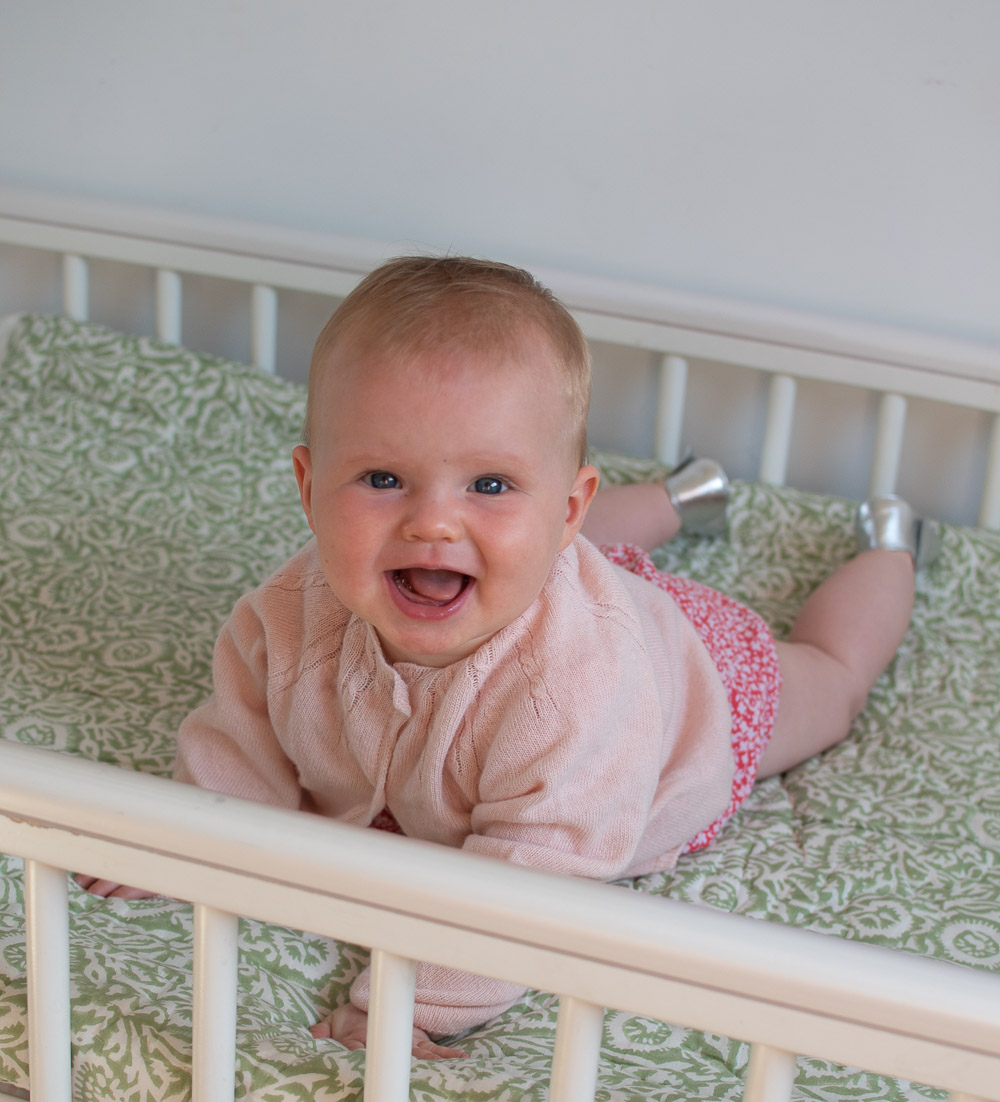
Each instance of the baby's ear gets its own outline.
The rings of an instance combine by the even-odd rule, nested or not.
[[[580,531],[587,513],[599,486],[600,475],[596,467],[588,464],[580,467],[575,478],[568,498],[565,528],[560,550],[568,546]]]
[[[294,470],[298,485],[303,508],[311,530],[315,531],[311,503],[312,470],[311,455],[308,446],[300,444],[295,447],[292,454]]]

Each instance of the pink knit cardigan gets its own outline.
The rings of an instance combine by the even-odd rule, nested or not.
[[[540,869],[606,880],[672,868],[683,845],[727,807],[734,768],[726,692],[703,643],[667,594],[609,562],[583,538],[559,555],[540,597],[525,613],[466,659],[443,669],[385,662],[375,631],[340,605],[326,585],[312,541],[270,579],[238,602],[215,647],[213,696],[182,724],[176,778],[260,802],[310,811],[363,826],[388,806],[405,834]],[[451,1034],[501,1012],[523,989],[425,963],[418,972],[416,1025],[436,1034]],[[367,1009],[367,972],[351,988],[351,1001]]]

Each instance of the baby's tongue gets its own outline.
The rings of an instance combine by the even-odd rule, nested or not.
[[[421,568],[409,568],[398,573],[406,588],[418,597],[430,602],[445,604],[450,602],[458,596],[464,583],[464,575],[450,570],[432,570]]]

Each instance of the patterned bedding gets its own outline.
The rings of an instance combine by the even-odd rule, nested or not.
[[[67,320],[27,317],[12,323],[0,377],[0,728],[4,737],[160,774],[170,773],[176,724],[208,692],[213,638],[235,599],[307,538],[289,461],[304,409],[301,389],[242,366]],[[913,629],[846,743],[784,776],[761,784],[712,848],[682,860],[675,872],[624,884],[622,890],[638,890],[1000,972],[1000,537],[949,526],[940,563],[920,579]],[[182,1099],[189,1094],[191,911],[182,903],[102,901],[73,887],[71,893],[75,1097],[82,1099]],[[363,949],[244,919],[241,923],[238,1097],[275,1101],[359,1098],[364,1055],[311,1039],[306,1027],[339,1001],[367,958]],[[850,502],[760,485],[736,484],[728,539],[679,539],[655,556],[660,566],[707,581],[756,607],[780,633],[809,588],[852,550]],[[606,1016],[599,1100],[738,1098],[749,1049],[741,1042],[610,1011]],[[529,993],[517,1006],[467,1037],[468,1059],[414,1065],[413,1098],[544,1099],[557,1001],[546,993]],[[0,857],[0,1082],[26,1086],[25,984],[20,861]],[[941,1098],[941,1093],[804,1058],[798,1062],[797,1097],[822,1100]],[[598,455],[610,481],[647,476],[654,466]]]

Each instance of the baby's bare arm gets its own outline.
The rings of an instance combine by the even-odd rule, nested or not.
[[[365,1048],[367,1039],[368,1014],[349,1003],[332,1012],[328,1017],[310,1029],[311,1034],[317,1039],[332,1038],[352,1050]],[[467,1053],[438,1044],[430,1039],[425,1031],[414,1026],[411,1052],[414,1057],[422,1059],[435,1059],[464,1057]]]

